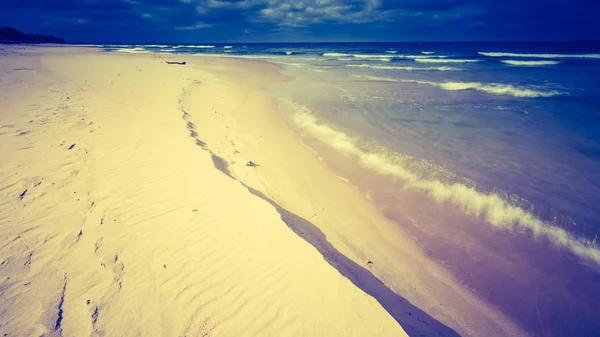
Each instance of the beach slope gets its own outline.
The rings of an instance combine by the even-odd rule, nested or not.
[[[0,333],[10,336],[406,336],[403,329],[381,304],[332,267],[317,249],[288,228],[277,206],[230,177],[222,159],[209,151],[210,146],[198,131],[202,119],[195,119],[181,104],[192,87],[202,83],[215,85],[212,96],[194,97],[206,103],[227,104],[227,96],[241,94],[227,91],[226,78],[217,73],[230,71],[230,61],[206,59],[184,66],[166,64],[161,56],[127,55],[74,47],[54,48],[13,46],[0,49]]]

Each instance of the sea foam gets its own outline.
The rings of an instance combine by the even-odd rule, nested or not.
[[[398,82],[398,80],[393,78],[389,78],[376,76],[362,75],[351,75],[354,77],[371,81],[377,81],[394,82]]]
[[[139,47],[134,47],[136,48],[118,48],[113,50],[113,51],[118,52],[127,53],[140,54],[147,53],[151,53],[151,51],[149,51],[143,48]]]
[[[327,57],[346,57],[351,56],[351,55],[343,53],[323,53],[322,56]]]
[[[507,84],[491,83],[487,84],[476,82],[440,82],[426,81],[401,79],[400,82],[422,84],[434,86],[448,91],[471,90],[475,90],[498,95],[508,95],[516,97],[550,97],[563,94],[557,90],[544,91],[532,88],[511,85]]]
[[[400,66],[391,66],[379,65],[361,64],[353,65],[347,65],[347,67],[363,68],[377,69],[386,70],[394,70],[417,71],[452,71],[461,70],[458,68],[441,66],[443,67],[422,67]]]
[[[426,63],[473,63],[478,62],[481,60],[475,59],[455,59],[435,58],[431,58],[427,57],[429,58],[415,58],[416,63],[417,62]]]
[[[179,45],[177,46],[172,47],[175,48],[188,48],[205,49],[211,49],[216,47],[213,45]]]
[[[321,55],[325,57],[346,58],[351,58],[372,60],[376,60],[381,59],[381,60],[396,59],[424,59],[429,58],[432,56],[422,55],[408,55],[392,53],[380,54],[356,54],[334,53],[325,53]],[[446,56],[439,56],[440,59]]]
[[[288,109],[294,112],[292,120],[300,128],[333,148],[356,158],[362,166],[375,172],[406,182],[406,188],[416,189],[424,192],[440,203],[451,203],[466,215],[483,219],[489,225],[494,228],[510,230],[516,233],[526,230],[535,238],[544,238],[556,247],[568,250],[581,258],[591,260],[600,265],[600,251],[593,243],[579,240],[573,237],[563,229],[552,224],[546,223],[527,211],[512,204],[495,193],[483,193],[472,187],[459,183],[445,183],[435,180],[422,179],[417,173],[413,172],[392,159],[392,155],[382,152],[370,152],[359,148],[357,138],[352,137],[325,124],[319,123],[309,109],[289,100],[282,100],[281,103]]]
[[[543,61],[531,61],[511,60],[504,60],[500,62],[502,62],[510,65],[519,66],[540,66],[555,65],[561,63],[558,61],[549,61],[551,60]]]
[[[535,58],[548,58],[552,59],[559,58],[581,58],[600,59],[600,54],[540,54],[520,53],[498,52],[478,52],[478,54],[489,57],[512,57]]]

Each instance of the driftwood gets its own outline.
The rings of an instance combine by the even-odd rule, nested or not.
[[[185,61],[181,62],[171,61],[164,61],[168,64],[177,65],[186,65],[186,62]]]

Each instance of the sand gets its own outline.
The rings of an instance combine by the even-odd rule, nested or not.
[[[279,74],[276,65],[256,61],[156,54],[107,53],[94,48],[14,47],[0,47],[0,332],[12,336],[133,336],[386,336],[525,335],[503,315],[457,284],[443,268],[430,261],[413,239],[383,216],[360,191],[329,170],[279,112],[274,98],[261,91],[261,87],[292,79]],[[186,61],[186,65],[165,64],[165,60]]]
[[[155,58],[117,55],[86,50],[37,48],[4,50],[0,60],[1,110],[0,121],[0,332],[9,336],[98,336],[403,336],[405,332],[374,298],[364,293],[325,261],[318,251],[287,228],[275,208],[214,167],[211,154],[196,145],[180,110],[179,100],[185,87],[195,81],[214,81],[215,75],[197,68],[166,65]]]

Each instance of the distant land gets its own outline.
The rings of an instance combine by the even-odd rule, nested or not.
[[[67,42],[64,39],[50,35],[30,34],[24,33],[16,29],[11,27],[6,26],[4,27],[0,27],[0,43],[56,43],[63,44]]]

